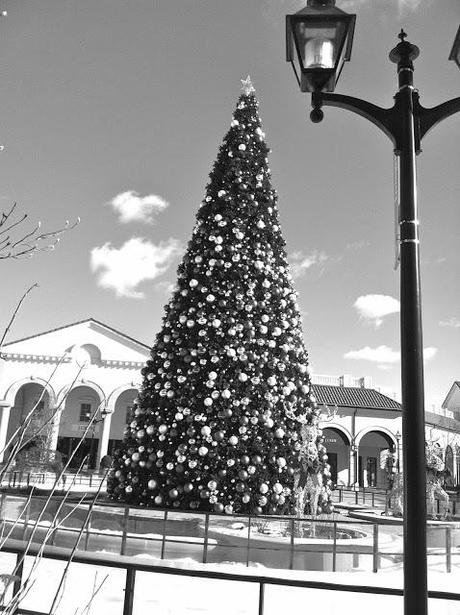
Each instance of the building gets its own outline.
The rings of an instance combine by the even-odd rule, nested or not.
[[[60,451],[64,460],[68,459],[81,437],[85,440],[70,465],[78,468],[84,457],[88,455],[90,468],[97,467],[102,457],[113,452],[121,440],[141,381],[140,371],[149,357],[150,347],[105,324],[91,318],[12,342],[4,345],[0,362],[0,455],[1,459],[12,435],[26,415],[35,406],[38,420],[49,421],[48,443],[50,448]],[[392,448],[401,466],[401,405],[373,388],[368,378],[353,379],[349,376],[334,377],[313,375],[313,390],[322,412],[321,418],[333,479],[336,484],[385,487],[387,478],[380,465],[383,454]],[[437,415],[436,434],[445,434],[439,436],[455,485],[459,482],[460,385],[456,382],[446,399],[445,416]],[[89,428],[90,417],[95,414],[96,419]],[[434,420],[428,412],[428,424]]]
[[[394,451],[398,466],[402,465],[400,444],[402,423],[401,413],[402,409],[399,403],[372,388],[368,379],[362,378],[355,380],[348,376],[343,376],[336,378],[325,376],[313,376],[313,388],[318,402],[323,411],[321,424],[330,463],[333,482],[340,485],[357,485],[367,487],[387,487],[387,476],[381,466],[382,454],[390,450]]]
[[[460,381],[455,381],[449,391],[440,409],[435,412],[426,412],[427,438],[438,443],[441,448],[444,452],[444,456],[446,467],[449,472],[446,482],[452,486],[457,486],[460,482]]]

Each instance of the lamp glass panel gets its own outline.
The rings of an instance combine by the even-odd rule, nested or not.
[[[331,69],[336,66],[337,56],[340,52],[342,40],[346,34],[346,27],[344,23],[327,21],[321,22],[317,21],[308,23],[297,21],[295,24],[295,37],[304,69],[311,69],[316,68]]]

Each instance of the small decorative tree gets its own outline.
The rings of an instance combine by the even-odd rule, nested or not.
[[[307,354],[303,340],[300,315],[279,223],[276,192],[272,188],[265,141],[253,87],[249,78],[243,82],[243,90],[214,165],[188,248],[178,271],[177,287],[166,309],[163,326],[151,351],[151,357],[142,372],[144,379],[123,443],[116,455],[108,482],[108,492],[111,499],[150,506],[245,513],[304,513],[295,506],[294,479],[306,447],[314,452],[315,464],[310,464],[308,472],[325,476],[324,486],[315,501],[318,511],[330,511],[327,458],[318,427],[318,409],[311,388]],[[302,437],[301,429],[310,428],[308,444]]]

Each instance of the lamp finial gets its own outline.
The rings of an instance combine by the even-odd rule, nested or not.
[[[335,0],[307,0],[307,6],[311,8],[318,8],[316,9],[334,7],[335,5]]]

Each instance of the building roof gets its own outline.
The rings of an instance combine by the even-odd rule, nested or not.
[[[449,391],[442,405],[442,408],[447,408],[449,403],[450,399],[459,388],[460,390],[460,381],[454,381],[454,382]]]
[[[4,344],[4,347],[20,342],[35,338],[39,336],[44,335],[65,329],[74,326],[86,323],[93,323],[112,332],[121,337],[129,340],[143,347],[143,348],[150,349],[150,347],[143,343],[131,337],[104,323],[93,318],[89,318],[82,320],[58,327],[45,331],[21,338]]]
[[[429,412],[425,412],[425,421],[427,425],[435,426],[439,428],[454,432],[460,433],[460,421],[452,418],[443,416],[435,413]]]
[[[361,387],[353,387],[333,386],[313,384],[312,388],[319,404],[326,404],[329,406],[336,406],[380,410],[402,411],[402,407],[400,403],[382,394],[374,389],[369,389]]]

